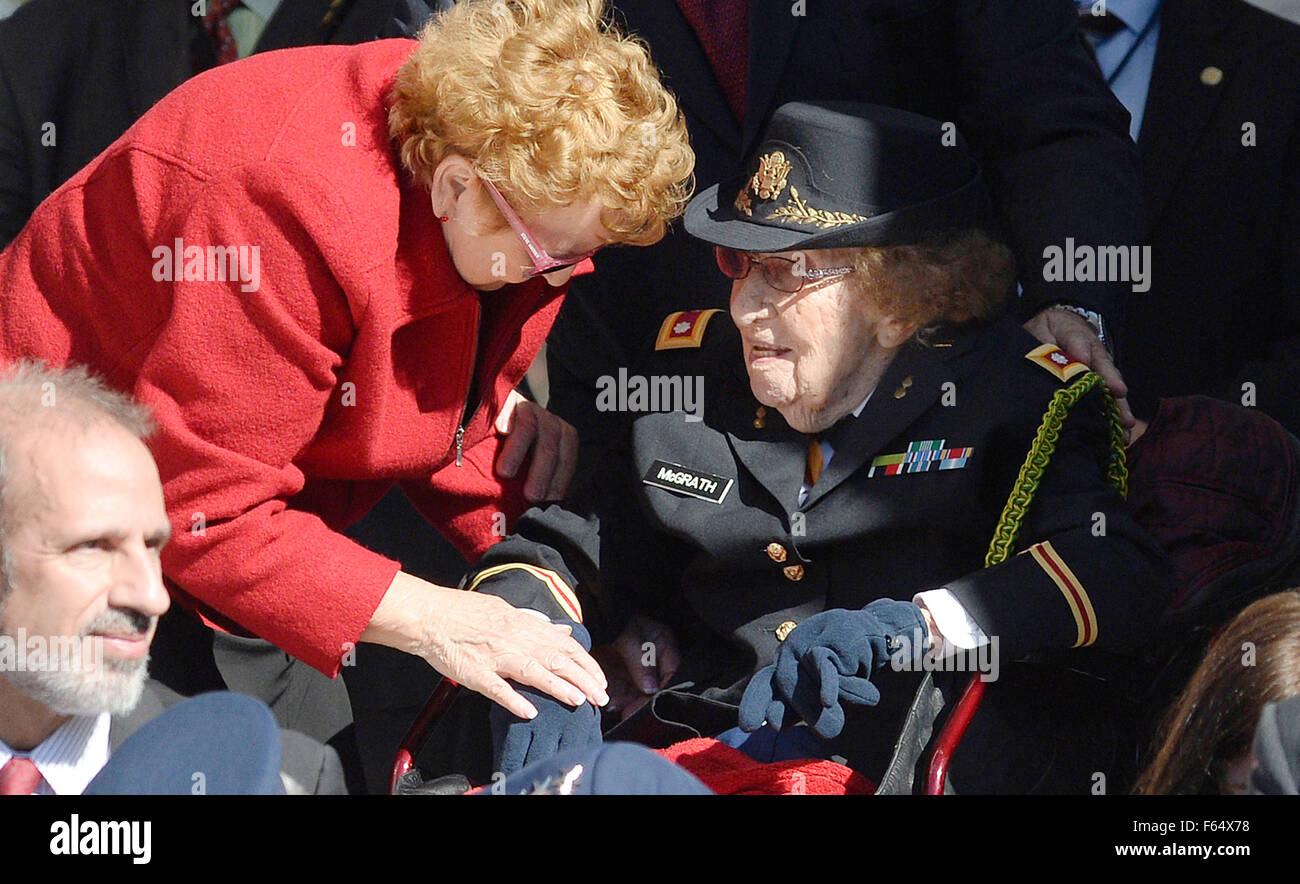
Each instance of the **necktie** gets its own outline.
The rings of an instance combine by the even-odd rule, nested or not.
[[[14,756],[0,771],[0,795],[31,795],[45,780],[34,763],[28,758]]]
[[[203,19],[204,26],[213,44],[217,65],[239,60],[238,48],[228,23],[228,16],[234,9],[242,5],[242,0],[208,0],[209,8]]]
[[[820,477],[824,464],[824,459],[817,436],[809,435],[807,443],[807,457],[805,473],[805,483],[810,487],[815,484]]]
[[[808,437],[807,459],[805,473],[805,483],[811,486],[821,477],[825,464],[824,457],[819,440],[825,440],[831,448],[832,455],[843,447],[855,420],[855,415],[849,414],[818,435]]]
[[[1093,15],[1090,4],[1078,7],[1080,29],[1087,33],[1095,40],[1100,40],[1112,36],[1125,28],[1127,24],[1116,15],[1107,11],[1100,15]]]
[[[711,67],[737,120],[743,122],[748,64],[748,39],[747,0],[678,0],[678,7],[700,40]]]

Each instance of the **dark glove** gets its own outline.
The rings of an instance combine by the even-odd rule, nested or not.
[[[914,655],[923,650],[916,638],[927,636],[923,618],[916,604],[881,598],[860,610],[833,609],[814,615],[795,628],[778,649],[775,663],[757,672],[746,689],[740,704],[739,723],[743,731],[754,732],[765,722],[778,731],[786,722],[787,709],[803,720],[824,740],[838,736],[845,724],[841,701],[870,706],[878,704],[881,693],[870,680],[871,674],[886,663],[900,637],[905,638]]]
[[[602,740],[600,710],[586,702],[574,708],[534,688],[511,681],[511,686],[531,702],[539,713],[533,720],[521,719],[497,704],[492,705],[490,719],[493,741],[495,770],[509,775],[534,762],[564,751],[598,745]],[[590,635],[580,623],[566,622],[572,629],[572,638],[588,650],[592,647]]]

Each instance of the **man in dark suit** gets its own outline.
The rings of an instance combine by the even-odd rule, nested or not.
[[[1108,26],[1087,16],[1080,21],[1092,30],[1101,69],[1133,115],[1148,209],[1144,239],[1151,246],[1151,289],[1130,298],[1123,366],[1140,418],[1153,419],[1157,398],[1199,393],[1262,409],[1295,433],[1300,432],[1300,228],[1300,27],[1236,0],[1111,0],[1105,11],[1120,22]],[[1144,43],[1130,54],[1127,47],[1145,30]]]
[[[160,98],[195,73],[224,60],[273,49],[324,43],[353,44],[376,38],[384,30],[394,11],[394,0],[288,0],[243,4],[216,0],[113,0],[32,0],[0,25],[0,248],[12,241],[38,203],[111,143]],[[213,96],[216,101],[239,101],[239,96]],[[235,15],[235,28],[227,20]]]
[[[0,581],[0,794],[80,794],[122,742],[179,698],[147,679],[148,656],[157,621],[170,605],[162,580],[159,553],[171,534],[157,470],[143,440],[150,419],[131,401],[78,370],[51,370],[22,362],[0,377],[0,539],[3,549],[3,577]],[[282,769],[293,791],[344,791],[342,769],[334,751],[297,733],[282,732]]]

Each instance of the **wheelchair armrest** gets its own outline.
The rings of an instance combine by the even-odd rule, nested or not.
[[[970,679],[935,742],[925,786],[925,795],[943,795],[949,764],[963,736],[978,709],[986,686],[979,674],[974,674]]]

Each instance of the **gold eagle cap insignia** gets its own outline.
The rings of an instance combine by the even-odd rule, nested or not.
[[[781,151],[774,151],[760,158],[758,168],[750,180],[750,190],[759,198],[765,200],[776,199],[786,186],[788,174],[793,167]]]

